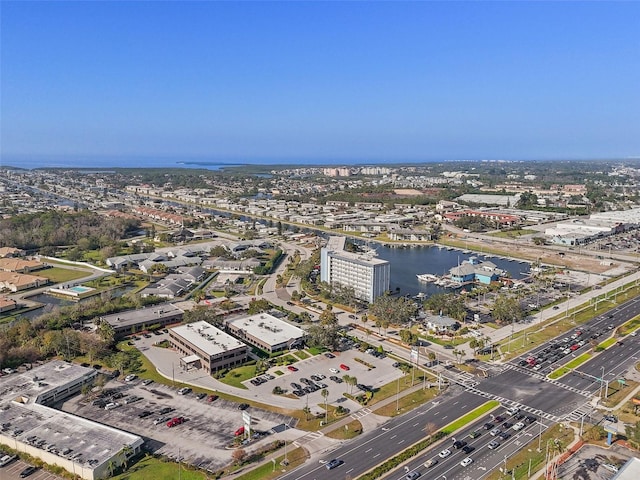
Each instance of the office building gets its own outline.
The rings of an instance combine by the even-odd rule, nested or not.
[[[172,346],[184,356],[181,360],[181,364],[186,367],[201,368],[208,373],[225,368],[231,368],[243,364],[247,359],[249,348],[244,343],[204,321],[200,321],[169,329],[169,335]]]
[[[228,330],[234,335],[243,341],[270,353],[279,351],[289,349],[291,345],[299,344],[305,334],[303,330],[273,316],[267,313],[261,313],[246,317],[242,317],[227,321]]]

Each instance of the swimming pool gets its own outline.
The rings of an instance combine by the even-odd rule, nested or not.
[[[75,286],[71,287],[67,290],[71,290],[72,291],[80,294],[88,292],[94,289],[84,286],[77,285]]]

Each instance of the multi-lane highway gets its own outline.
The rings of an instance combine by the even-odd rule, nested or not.
[[[579,368],[577,372],[555,381],[547,379],[546,374],[583,352],[592,348],[588,340],[602,341],[609,337],[619,325],[640,313],[640,299],[633,299],[611,311],[575,328],[573,332],[567,332],[526,354],[503,365],[500,372],[486,379],[461,382],[464,389],[453,387],[441,397],[405,415],[392,419],[381,428],[367,433],[326,454],[319,463],[307,464],[285,475],[284,479],[330,479],[349,476],[354,478],[425,437],[424,427],[429,422],[440,428],[488,399],[496,399],[508,406],[517,406],[525,416],[535,416],[545,427],[569,416],[587,403],[600,387],[603,365],[605,369],[605,379],[617,378],[638,360],[640,342],[637,336],[627,336],[622,342],[599,354]],[[517,432],[495,449],[488,448],[490,435],[483,431],[481,436],[468,442],[475,449],[467,455],[457,451],[428,469],[423,465],[432,452],[420,456],[408,464],[410,472],[416,469],[423,474],[429,469],[429,478],[435,478],[439,475],[449,479],[468,476],[480,478],[500,464],[500,460],[514,452],[539,432],[540,424],[536,423]],[[334,458],[344,461],[337,469],[328,470],[325,463]],[[388,479],[403,478],[408,472],[396,472]],[[465,467],[459,463],[468,456],[474,461]],[[563,352],[568,346],[570,353],[557,356],[561,345]],[[533,366],[525,361],[531,356],[537,360]],[[588,339],[582,346],[578,345],[582,338]],[[569,348],[574,344],[579,346],[573,350]],[[580,330],[580,335],[570,338]],[[537,369],[532,368],[537,364],[542,365]]]
[[[449,391],[436,399],[402,416],[392,419],[376,430],[364,434],[355,441],[344,444],[325,456],[321,463],[308,463],[297,469],[281,477],[288,480],[297,479],[314,480],[342,478],[348,476],[356,478],[374,466],[402,451],[411,445],[426,438],[427,434],[424,430],[425,426],[430,423],[440,428],[448,424],[457,418],[463,413],[474,409],[487,400],[478,396],[464,391],[458,387],[452,387]],[[344,463],[336,470],[328,470],[325,466],[326,462],[334,458],[341,459]]]
[[[549,424],[541,424],[534,417],[518,412],[510,415],[504,408],[496,409],[493,414],[482,419],[452,438],[447,439],[408,462],[400,469],[383,477],[387,480],[404,480],[415,471],[423,478],[445,478],[449,480],[471,478],[479,480],[483,478],[521,448],[543,433]],[[512,428],[519,422],[523,423],[522,427]],[[498,431],[504,436],[500,438]],[[471,462],[465,461],[469,457]]]

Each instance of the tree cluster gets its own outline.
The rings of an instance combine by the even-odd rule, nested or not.
[[[139,224],[138,220],[106,217],[87,211],[75,213],[67,213],[56,211],[47,211],[38,213],[18,215],[5,219],[0,220],[0,246],[12,246],[28,250],[38,249],[49,246],[57,246],[76,245],[86,250],[101,248],[110,245],[124,237],[129,232],[137,228]]]

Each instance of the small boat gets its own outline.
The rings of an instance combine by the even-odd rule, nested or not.
[[[428,282],[433,282],[437,280],[438,278],[437,276],[432,274],[426,273],[422,274],[417,274],[416,277],[417,277],[419,281]]]

